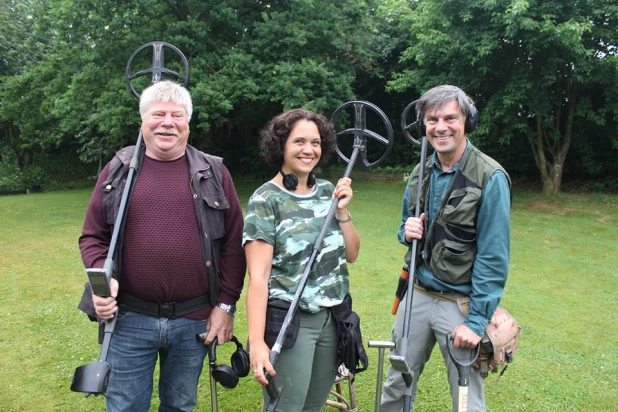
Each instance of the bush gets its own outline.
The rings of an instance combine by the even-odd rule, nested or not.
[[[22,169],[19,166],[17,157],[15,153],[12,149],[6,147],[0,151],[0,192],[12,192],[30,190],[35,191],[40,191],[42,187],[48,183],[48,175],[42,167],[34,165],[29,166]]]
[[[17,157],[13,150],[9,148],[5,148],[0,151],[0,192],[8,192],[21,190],[25,189],[22,179],[22,174],[17,162]]]
[[[43,168],[39,166],[29,166],[23,170],[22,175],[22,182],[25,187],[33,191],[38,192],[45,185],[46,181],[46,174]]]

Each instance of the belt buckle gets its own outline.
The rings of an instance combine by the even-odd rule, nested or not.
[[[159,309],[158,311],[159,317],[172,318],[176,317],[175,316],[175,307],[176,303],[174,302],[171,302],[167,303],[159,304]]]

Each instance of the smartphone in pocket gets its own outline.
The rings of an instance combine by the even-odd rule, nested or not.
[[[111,296],[110,279],[108,278],[106,270],[102,268],[86,268],[85,270],[94,295],[103,297],[107,297]]]

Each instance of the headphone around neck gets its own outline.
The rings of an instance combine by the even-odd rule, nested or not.
[[[249,374],[250,368],[250,361],[249,354],[244,350],[242,345],[234,335],[231,340],[236,344],[236,351],[232,354],[230,362],[232,366],[224,365],[216,365],[216,356],[217,338],[214,339],[209,346],[208,357],[209,355],[209,364],[211,369],[211,373],[216,382],[220,383],[224,388],[232,389],[236,387],[239,382],[239,377],[245,377]]]
[[[285,174],[281,168],[280,173],[283,178],[283,184],[286,189],[290,191],[295,191],[298,186],[298,178],[293,174]],[[315,186],[316,180],[315,174],[312,172],[310,172],[307,179],[307,185],[309,189]]]

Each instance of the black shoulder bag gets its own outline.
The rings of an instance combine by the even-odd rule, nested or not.
[[[348,293],[341,304],[335,306],[330,309],[332,314],[336,321],[338,329],[338,354],[337,365],[343,364],[353,375],[368,369],[368,358],[365,350],[363,346],[363,341],[360,326],[360,319],[358,315],[352,311],[352,298]]]

